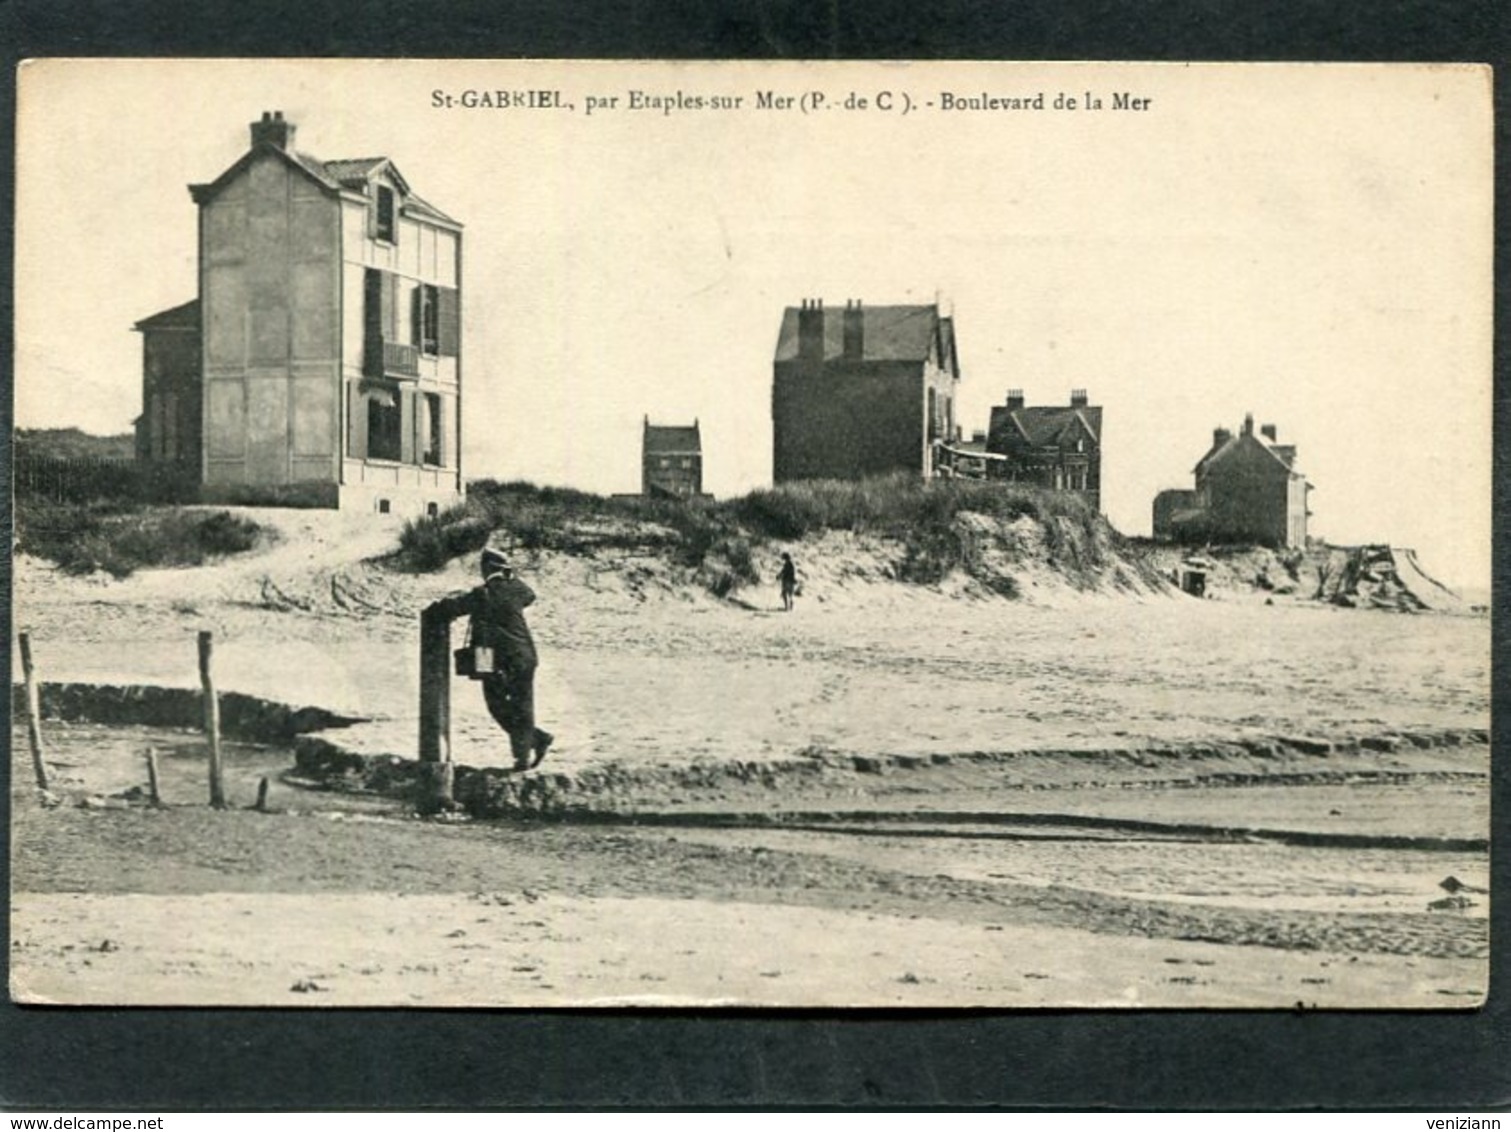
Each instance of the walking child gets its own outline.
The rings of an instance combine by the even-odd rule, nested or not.
[[[782,556],[783,562],[779,575],[781,595],[784,611],[792,611],[797,585],[796,568],[789,552],[783,552]]]

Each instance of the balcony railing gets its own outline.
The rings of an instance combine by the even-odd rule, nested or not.
[[[385,376],[414,378],[419,376],[419,351],[415,346],[383,339],[380,343],[369,341],[365,356],[364,374],[369,377],[381,377]]]
[[[396,342],[384,341],[383,346],[383,363],[386,374],[414,377],[418,376],[418,365],[419,351],[413,346]]]

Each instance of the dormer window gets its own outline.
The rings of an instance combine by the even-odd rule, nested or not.
[[[375,190],[375,221],[374,234],[376,239],[390,243],[396,243],[395,202],[393,189],[384,185],[376,185]]]

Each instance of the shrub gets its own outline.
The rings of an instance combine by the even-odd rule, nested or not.
[[[53,561],[66,572],[80,575],[102,570],[122,579],[139,569],[201,565],[212,559],[251,550],[265,534],[254,520],[225,511],[207,511],[116,502],[81,504],[51,504],[34,502],[17,505],[16,532],[19,550]]]
[[[440,570],[452,559],[463,554],[480,551],[487,542],[491,530],[486,522],[470,514],[464,505],[447,509],[439,514],[406,521],[400,535],[401,557],[413,569],[427,572]]]
[[[575,490],[487,480],[471,483],[467,503],[436,516],[407,524],[401,537],[400,564],[416,570],[438,570],[454,557],[479,550],[491,539],[520,548],[591,554],[599,550],[666,550],[674,562],[697,573],[709,589],[722,596],[760,580],[755,551],[767,543],[795,541],[836,529],[896,538],[905,548],[897,573],[902,580],[934,585],[956,569],[984,578],[996,592],[1016,596],[1016,582],[984,568],[980,539],[958,521],[964,511],[1007,522],[1028,516],[1041,524],[1050,561],[1078,580],[1088,581],[1120,546],[1119,537],[1081,496],[1008,483],[955,480],[926,481],[902,473],[858,481],[819,480],[785,484],[721,502],[636,497],[606,498]]]

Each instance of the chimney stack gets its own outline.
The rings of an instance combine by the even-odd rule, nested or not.
[[[1086,408],[1088,401],[1087,390],[1083,388],[1071,390],[1070,403],[1071,407],[1080,408]]]
[[[1008,389],[1006,396],[1006,406],[1009,411],[1022,409],[1024,406],[1024,396],[1023,389]]]
[[[823,303],[821,299],[804,299],[798,314],[798,355],[800,360],[813,363],[822,363],[824,356],[824,343],[825,335]]]
[[[1254,420],[1252,412],[1248,412],[1245,416],[1243,427],[1243,435],[1250,437],[1253,433]]]
[[[1232,439],[1232,435],[1231,431],[1223,427],[1216,427],[1213,433],[1213,445],[1214,449],[1222,446]]]
[[[1265,424],[1261,426],[1261,435],[1272,444],[1276,443],[1277,439],[1277,427],[1273,424]]]
[[[847,301],[843,325],[843,356],[846,361],[861,361],[864,355],[864,337],[863,314],[860,300]]]
[[[250,124],[251,143],[253,147],[265,142],[285,151],[292,149],[296,128],[294,124],[285,120],[281,111],[268,112],[264,111],[259,121]]]

